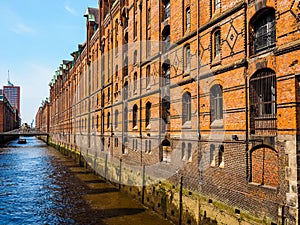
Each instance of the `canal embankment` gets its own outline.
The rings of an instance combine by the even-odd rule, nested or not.
[[[105,185],[112,185],[109,187],[117,189],[120,192],[125,193],[130,199],[134,199],[149,209],[159,214],[161,217],[171,221],[176,224],[198,225],[199,224],[228,224],[233,225],[238,224],[246,225],[271,224],[267,218],[258,218],[248,212],[229,206],[224,203],[220,202],[209,196],[205,196],[201,194],[201,190],[193,190],[185,185],[185,181],[189,177],[183,177],[178,174],[169,179],[161,180],[154,180],[147,172],[146,167],[133,168],[123,163],[122,160],[113,160],[106,155],[96,154],[93,152],[84,151],[67,145],[50,142],[50,144],[62,153],[73,160],[79,166],[85,169],[106,182]],[[93,197],[89,196],[89,201],[93,202]]]

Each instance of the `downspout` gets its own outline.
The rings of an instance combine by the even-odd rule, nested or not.
[[[139,53],[140,53],[139,67],[139,71],[140,79],[139,77],[140,85],[140,91],[139,89],[140,95],[139,99],[140,103],[140,117],[139,115],[140,121],[139,120],[140,130],[140,141],[141,161],[141,166],[143,166],[143,153],[142,136],[142,100],[141,96],[142,92],[142,66],[141,68],[142,60],[142,25],[142,0],[140,0],[139,8],[140,10],[140,36],[139,45],[140,49]]]
[[[244,25],[246,29],[245,42],[245,53],[246,63],[244,71],[245,85],[245,101],[246,105],[245,109],[246,117],[246,133],[245,131],[246,139],[245,137],[246,145],[246,181],[250,183],[251,177],[249,169],[249,105],[248,107],[249,101],[248,97],[249,99],[248,88],[249,90],[248,78],[247,73],[248,75],[248,69],[249,49],[248,42],[249,32],[249,28],[247,20],[247,10],[248,0],[245,5],[244,3],[245,18]]]
[[[202,163],[201,162],[201,157],[202,159],[200,140],[201,142],[200,125],[200,96],[199,98],[200,92],[200,66],[199,47],[200,43],[199,36],[200,18],[199,7],[199,1],[197,1],[197,131],[198,145],[197,143],[198,148],[198,152],[199,170],[199,174],[200,184],[202,181],[202,174],[201,172],[202,168],[200,167]]]

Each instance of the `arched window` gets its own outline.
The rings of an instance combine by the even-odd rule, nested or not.
[[[135,50],[134,53],[133,64],[136,65],[137,63],[137,50]]]
[[[151,80],[150,75],[150,66],[149,64],[146,68],[146,88],[150,86],[150,78]]]
[[[164,16],[163,15],[164,20],[168,19],[170,16],[170,0],[164,0],[162,1],[163,5],[163,14]]]
[[[111,127],[110,126],[110,112],[108,112],[107,117],[107,128]]]
[[[190,45],[186,45],[184,48],[184,71],[185,73],[189,73],[190,72],[191,56],[190,49]]]
[[[210,111],[211,123],[216,120],[224,119],[223,118],[223,101],[222,90],[222,86],[221,86],[217,84],[210,89]]]
[[[170,25],[168,25],[163,29],[162,33],[163,43],[164,41],[163,51],[164,53],[167,52],[170,46]]]
[[[133,106],[133,118],[132,123],[133,129],[136,129],[137,128],[138,120],[138,114],[137,116],[138,112],[138,108],[136,104]]]
[[[218,166],[221,168],[225,167],[224,166],[224,146],[222,145],[219,146],[218,159]]]
[[[275,134],[277,125],[276,124],[276,77],[275,72],[269,69],[265,69],[259,71],[253,75],[250,79],[250,130],[251,134]]]
[[[182,97],[182,124],[186,123],[187,121],[191,121],[191,94],[189,92],[185,92]]]
[[[115,110],[115,129],[118,129],[118,123],[119,111],[117,110]]]
[[[187,7],[185,11],[185,31],[188,32],[190,31],[191,21],[191,16],[190,7]]]
[[[169,61],[166,61],[164,64],[163,62],[162,69],[163,74],[164,82],[163,81],[164,85],[169,85],[170,83],[170,66]]]
[[[152,103],[148,102],[146,104],[146,119],[145,117],[146,123],[146,127],[148,127],[150,123],[151,115],[151,104]]]
[[[115,22],[115,39],[114,37],[115,45],[115,54],[119,53],[118,52],[118,22],[119,24],[118,19],[116,19]]]
[[[250,52],[251,54],[255,54],[261,51],[266,50],[275,46],[276,42],[276,31],[275,10],[273,9],[267,8],[260,11],[251,19],[250,24]]]
[[[214,12],[220,9],[221,5],[221,0],[213,0],[213,6]]]
[[[123,119],[124,127],[124,131],[125,133],[128,132],[128,109],[126,106],[124,109]]]
[[[184,162],[185,160],[185,154],[186,148],[185,150],[186,146],[185,142],[182,143],[181,154],[181,158]]]
[[[216,145],[212,144],[210,146],[210,164],[211,166],[215,166],[215,146]]]
[[[278,153],[273,149],[267,146],[262,145],[264,146],[259,146],[252,150],[251,153],[251,181],[258,184],[270,186],[277,187],[279,182],[279,170]]]
[[[215,59],[220,59],[221,51],[221,33],[220,29],[216,29],[213,33],[212,38],[212,57],[213,61]]]
[[[126,81],[124,85],[124,86],[123,90],[124,88],[123,93],[123,99],[126,100],[128,99],[128,82]]]
[[[137,88],[137,72],[134,73],[134,77],[133,80],[134,78],[133,82],[134,84],[133,91],[136,92]]]

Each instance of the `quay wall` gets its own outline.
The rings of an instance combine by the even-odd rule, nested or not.
[[[96,156],[85,151],[78,149],[73,146],[55,142],[49,140],[49,145],[53,147],[65,155],[76,161],[79,165],[84,167],[104,178],[109,182],[115,185],[120,191],[124,192],[130,196],[167,219],[177,224],[191,225],[202,224],[221,224],[240,225],[277,224],[267,217],[259,218],[249,212],[233,207],[228,204],[219,201],[209,196],[203,195],[200,188],[197,192],[185,187],[184,181],[186,177],[181,176],[177,174],[170,179],[154,181],[151,177],[146,174],[145,170],[141,166],[140,170],[131,168],[122,164],[123,161],[113,160],[101,155]],[[39,138],[46,141],[44,137]]]

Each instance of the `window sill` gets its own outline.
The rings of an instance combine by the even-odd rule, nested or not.
[[[151,124],[149,124],[146,126],[146,130],[151,130]]]
[[[182,125],[182,129],[191,129],[192,127],[191,121],[187,121]]]
[[[215,128],[224,128],[223,119],[219,119],[215,120],[211,123],[210,128],[214,129]]]
[[[187,71],[183,73],[183,78],[190,76],[190,70]]]
[[[221,65],[221,59],[220,54],[218,55],[213,59],[211,63],[211,67],[212,67],[216,66]]]
[[[247,184],[249,184],[249,185],[253,186],[267,189],[275,191],[277,190],[277,187],[270,186],[257,183],[251,182]]]

